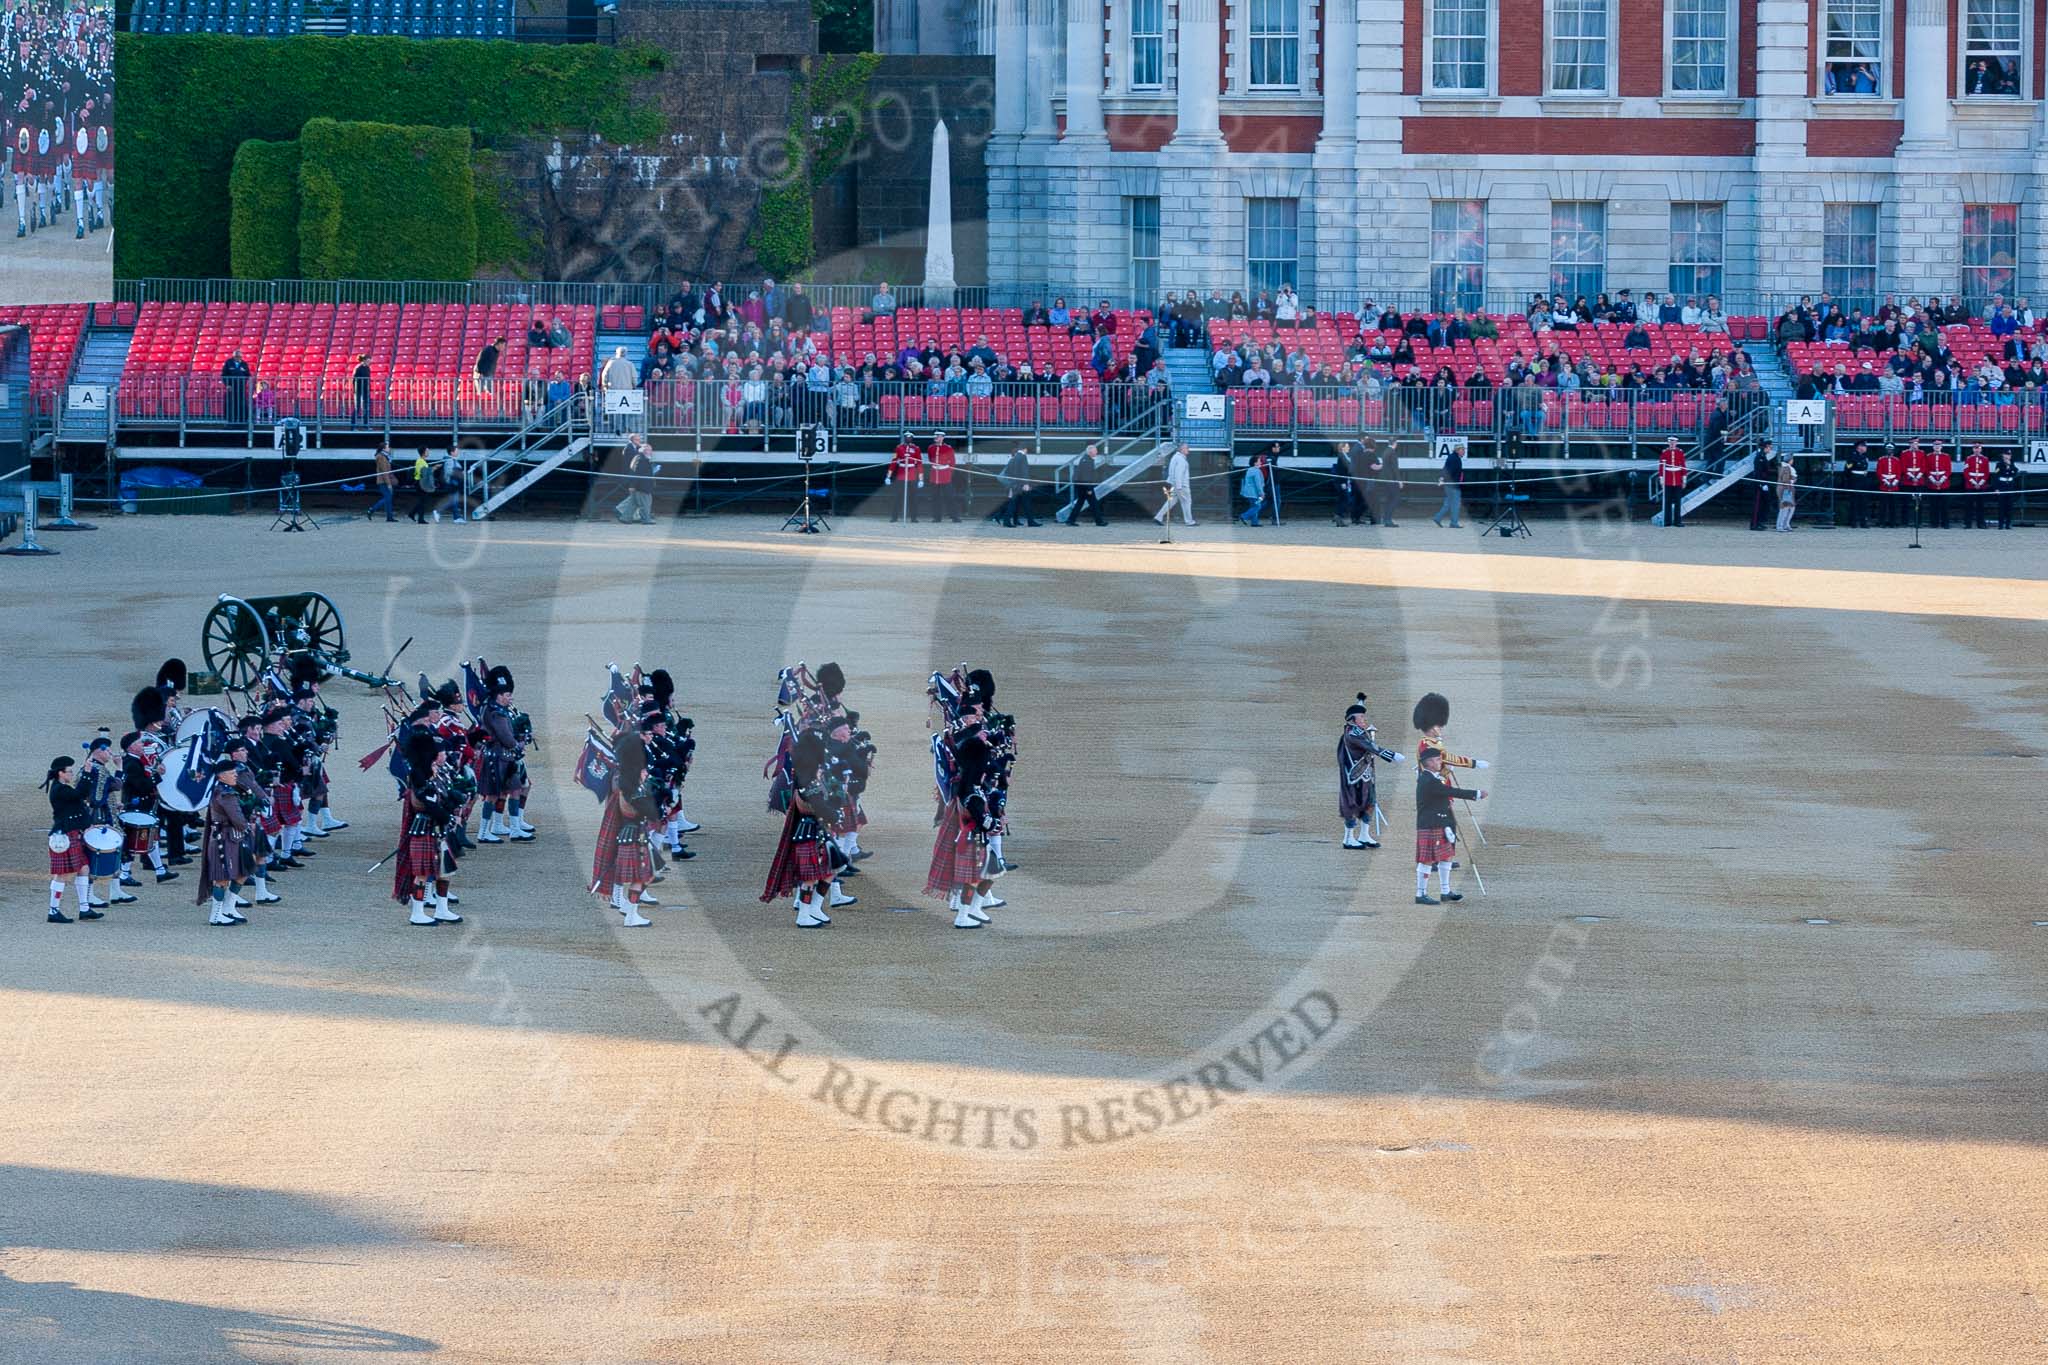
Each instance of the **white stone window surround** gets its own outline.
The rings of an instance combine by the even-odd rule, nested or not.
[[[1483,9],[1485,16],[1485,73],[1482,87],[1478,89],[1439,87],[1434,84],[1434,43],[1436,32],[1438,0],[1423,0],[1424,28],[1422,42],[1423,98],[1460,99],[1483,99],[1492,96],[1497,89],[1497,80],[1500,26],[1498,0],[1484,0]]]
[[[1163,28],[1160,84],[1137,86],[1132,81],[1134,65],[1133,0],[1110,0],[1108,32],[1105,45],[1105,59],[1109,75],[1105,94],[1134,94],[1144,96],[1170,94],[1175,90],[1176,40],[1178,6],[1171,0],[1159,0]],[[1102,0],[1067,0],[1067,3],[1081,3],[1100,7]]]
[[[1225,84],[1221,99],[1243,112],[1259,112],[1250,106],[1255,101],[1297,101],[1319,97],[1316,81],[1322,6],[1322,0],[1295,0],[1299,50],[1297,66],[1298,84],[1294,86],[1251,86],[1249,67],[1251,0],[1223,0],[1231,9],[1225,29]]]
[[[1828,12],[1832,0],[1819,0],[1815,14],[1812,57],[1816,103],[1823,105],[1833,103],[1870,106],[1889,105],[1896,109],[1897,101],[1891,96],[1893,64],[1899,59],[1897,50],[1899,35],[1894,31],[1892,2],[1880,0],[1876,7],[1880,18],[1879,41],[1879,70],[1875,73],[1878,92],[1876,96],[1847,94],[1829,95],[1826,88],[1828,43]],[[1888,117],[1892,115],[1871,114],[1872,117]]]
[[[1559,0],[1545,0],[1544,12],[1543,61],[1545,98],[1563,101],[1592,100],[1611,100],[1617,98],[1619,48],[1617,0],[1604,0],[1604,41],[1605,69],[1602,88],[1598,90],[1559,89],[1555,84],[1559,35],[1556,11]],[[1567,0],[1571,4],[1584,5],[1585,0]],[[1598,4],[1585,7],[1597,8]]]
[[[2035,45],[2036,40],[2033,23],[2034,5],[2028,0],[2016,0],[2019,16],[2020,40],[2019,65],[2019,90],[2015,96],[1973,96],[1966,93],[1970,54],[1968,50],[1968,15],[1970,0],[1956,0],[1953,21],[1956,26],[1954,37],[1956,67],[1953,78],[1954,104],[1958,109],[1970,106],[2012,106],[2033,104]]]
[[[1674,64],[1676,36],[1677,0],[1666,0],[1663,30],[1663,74],[1665,98],[1672,101],[1727,101],[1737,98],[1740,56],[1740,13],[1738,0],[1726,0],[1724,78],[1723,89],[1706,91],[1676,89]]]

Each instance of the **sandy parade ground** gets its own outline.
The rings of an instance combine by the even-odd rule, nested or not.
[[[0,1361],[759,1361],[2018,1362],[2048,1354],[2048,899],[2042,893],[2048,558],[2043,532],[1850,533],[1661,532],[1590,513],[1511,543],[1409,521],[1397,530],[1199,526],[1163,547],[1149,523],[1028,532],[845,519],[820,538],[777,533],[773,518],[341,525],[273,536],[263,516],[110,518],[45,559],[0,560],[0,1050]],[[350,820],[245,928],[209,929],[187,875],[92,924],[45,925],[44,766],[125,712],[167,655],[199,662],[199,622],[214,598],[311,590],[341,606],[355,665],[444,678],[478,653],[511,666],[536,725],[534,844],[481,848],[458,878],[465,924],[414,930],[371,864],[395,842],[391,779],[352,761],[384,740],[376,693],[339,679],[335,810]],[[857,904],[814,933],[757,900],[777,822],[764,809],[777,668],[836,659],[879,750]],[[638,931],[586,892],[598,807],[570,772],[610,660],[671,668],[700,741],[685,804],[703,828]],[[962,933],[923,891],[933,819],[923,679],[962,660],[991,667],[1021,735],[1002,908],[989,929]],[[1413,904],[1413,762],[1380,773],[1392,824],[1378,852],[1341,850],[1332,755],[1345,701],[1366,690],[1383,743],[1413,757],[1409,705],[1431,688],[1452,697],[1452,747],[1492,759],[1457,906]]]

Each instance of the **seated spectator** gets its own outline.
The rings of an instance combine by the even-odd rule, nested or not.
[[[1594,320],[1598,322],[1615,322],[1615,311],[1613,302],[1608,293],[1602,290],[1596,297],[1593,304]]]
[[[547,330],[540,316],[536,313],[531,317],[526,336],[529,349],[544,349],[548,344],[548,335]]]
[[[1704,307],[1701,311],[1697,324],[1702,332],[1726,335],[1729,328],[1727,317],[1717,296],[1709,296]]]
[[[1230,314],[1230,303],[1223,296],[1220,290],[1212,288],[1202,302],[1201,310],[1204,321],[1226,320]]]
[[[1057,328],[1069,328],[1072,323],[1072,315],[1064,297],[1056,297],[1047,314],[1047,325]]]
[[[573,345],[573,332],[565,319],[559,312],[554,318],[547,333],[546,346],[553,349],[567,349]]]
[[[2012,336],[2019,330],[2019,324],[2009,308],[1999,306],[1987,320],[1987,328],[1993,336],[2003,338]]]
[[[1300,320],[1301,304],[1290,283],[1282,283],[1273,304],[1273,317],[1277,327],[1295,328]]]
[[[1021,322],[1024,327],[1049,326],[1049,315],[1041,300],[1034,299],[1022,312]]]
[[[1703,313],[1696,296],[1688,296],[1681,309],[1680,324],[1690,327],[1698,327]]]
[[[1639,314],[1630,289],[1624,288],[1618,292],[1614,310],[1615,314],[1614,321],[1621,323],[1632,323],[1639,320]]]
[[[1472,340],[1499,340],[1499,325],[1486,313],[1474,313],[1469,322],[1469,330]]]
[[[1560,294],[1553,296],[1550,315],[1550,326],[1552,330],[1571,332],[1576,332],[1580,320],[1577,311],[1567,304],[1563,296]]]
[[[1649,351],[1652,347],[1651,340],[1644,325],[1639,321],[1630,326],[1624,338],[1623,349]]]
[[[1098,337],[1114,336],[1117,330],[1117,319],[1108,299],[1099,300],[1097,307],[1088,317],[1089,330]]]
[[[1667,291],[1658,307],[1657,314],[1657,322],[1665,325],[1681,323],[1682,319],[1682,311],[1673,294]]]

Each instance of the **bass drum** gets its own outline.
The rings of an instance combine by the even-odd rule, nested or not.
[[[209,755],[217,754],[221,746],[234,729],[233,719],[226,713],[214,707],[192,711],[177,728],[176,741],[181,744],[196,737],[203,737],[202,750]]]
[[[166,809],[183,813],[194,813],[204,809],[210,798],[214,779],[209,770],[212,762],[202,748],[202,737],[196,735],[170,748],[164,756],[164,775],[158,787],[158,802]]]

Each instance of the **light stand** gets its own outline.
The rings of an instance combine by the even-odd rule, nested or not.
[[[812,467],[817,456],[830,454],[830,431],[822,425],[798,429],[796,453],[801,466],[802,492],[799,507],[786,518],[779,529],[796,531],[801,534],[817,534],[832,529],[823,516],[813,511]]]
[[[1533,538],[1533,533],[1524,520],[1519,510],[1520,495],[1516,493],[1515,460],[1510,457],[1501,461],[1507,476],[1507,486],[1498,512],[1481,534],[1482,538],[1489,533],[1496,533],[1503,538],[1518,536]]]
[[[317,521],[304,515],[301,503],[300,478],[296,468],[296,460],[303,446],[303,428],[296,418],[286,418],[278,423],[276,434],[277,448],[282,452],[282,469],[278,494],[278,512],[271,529],[284,532],[303,532],[309,528],[318,529]]]
[[[1912,493],[1913,515],[1913,539],[1907,548],[1915,550],[1923,548],[1920,541],[1922,495],[1918,490]]]

